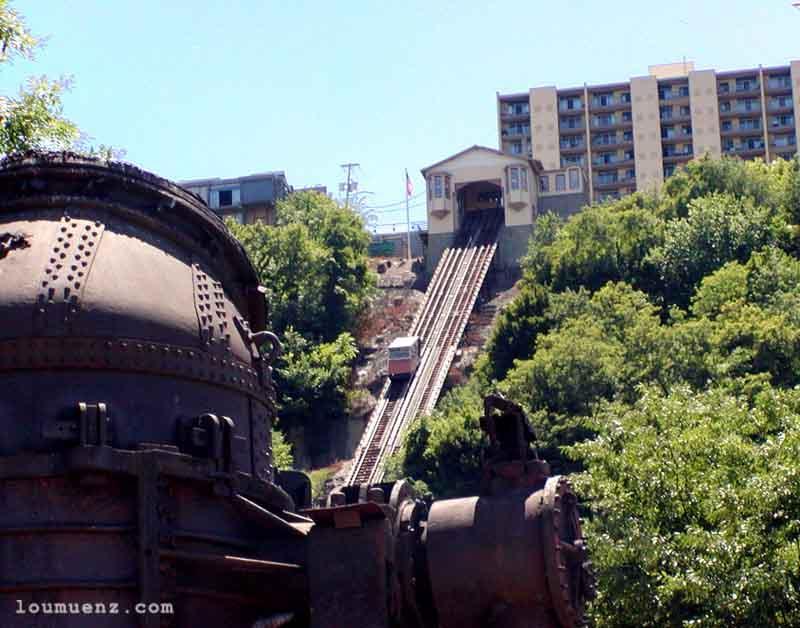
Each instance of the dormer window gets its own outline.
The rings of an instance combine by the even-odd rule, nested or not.
[[[528,186],[527,169],[523,167],[509,167],[509,181],[511,190],[528,190]]]
[[[430,198],[434,198],[438,199],[443,198],[450,199],[451,195],[450,186],[451,188],[451,177],[448,175],[433,175],[431,178],[431,183],[429,188],[430,194],[429,193]]]

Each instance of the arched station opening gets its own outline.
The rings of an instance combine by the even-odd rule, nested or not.
[[[456,185],[456,193],[458,217],[458,223],[460,228],[476,219],[490,215],[497,218],[502,222],[504,215],[504,208],[502,184],[501,179],[476,181]]]

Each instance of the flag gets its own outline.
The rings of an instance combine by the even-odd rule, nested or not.
[[[409,177],[407,170],[405,171],[406,177],[406,193],[407,197],[411,197],[413,194],[413,183]]]

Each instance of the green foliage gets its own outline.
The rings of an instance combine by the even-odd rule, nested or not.
[[[658,279],[654,268],[646,258],[650,249],[661,242],[663,225],[650,206],[653,202],[650,196],[636,195],[629,199],[587,208],[569,219],[561,228],[554,232],[551,221],[547,223],[546,238],[534,236],[531,240],[528,254],[521,263],[527,280],[551,287],[555,291],[584,287],[594,291],[609,281],[626,281],[645,289],[653,289]]]
[[[311,484],[311,492],[312,500],[315,502],[322,499],[327,495],[326,486],[329,480],[334,476],[336,469],[336,465],[312,470],[308,473]]]
[[[63,117],[62,93],[69,88],[70,81],[64,78],[53,81],[43,76],[29,79],[16,96],[0,96],[0,155],[29,150],[63,150],[72,148],[80,136],[76,125]],[[0,64],[12,62],[17,58],[31,59],[40,43],[29,31],[22,16],[5,0],[0,0]]]
[[[713,159],[707,155],[699,159],[691,161],[665,181],[662,191],[659,210],[663,218],[670,220],[687,216],[693,200],[722,193],[741,199],[750,199],[754,205],[774,209],[788,209],[797,201],[798,161],[777,160],[769,165],[760,160],[746,161],[733,158]],[[795,204],[795,212],[800,208]]]
[[[45,77],[38,77],[28,81],[27,85],[20,90],[17,98],[5,98],[0,101],[0,153],[5,154],[30,150],[65,150],[71,148],[79,137],[77,126],[63,117],[61,98],[64,91],[69,88],[69,81],[65,80],[50,81]]]
[[[310,430],[325,429],[325,422],[345,419],[349,405],[348,387],[353,364],[358,352],[352,333],[373,292],[375,280],[367,265],[367,249],[369,237],[360,218],[323,195],[310,192],[291,194],[277,203],[275,227],[261,222],[244,226],[228,220],[228,226],[243,245],[253,263],[266,290],[270,327],[282,338],[285,353],[277,360],[274,373],[278,394],[278,417],[285,426],[305,425]]]
[[[734,626],[792,626],[800,624],[800,396],[796,391],[779,391],[765,385],[754,397],[735,395],[722,388],[699,393],[681,387],[666,395],[648,388],[633,407],[618,403],[606,405],[592,421],[599,437],[570,449],[590,469],[576,478],[579,489],[592,506],[592,516],[585,533],[594,541],[592,557],[600,575],[599,594],[593,610],[598,627],[673,626],[729,627]]]
[[[482,398],[475,385],[456,388],[442,400],[437,409],[431,416],[422,418],[410,426],[398,457],[401,462],[394,462],[393,477],[409,476],[421,482],[422,492],[429,490],[438,497],[443,498],[476,493],[480,478],[480,457],[482,438],[478,421],[483,409]]]
[[[770,163],[700,159],[667,181],[660,195],[637,195],[586,210],[562,223],[550,215],[539,219],[531,241],[519,294],[500,318],[474,377],[465,387],[448,392],[434,414],[412,428],[398,467],[423,481],[438,496],[460,495],[474,490],[481,439],[478,427],[481,395],[494,385],[525,408],[536,433],[540,452],[559,472],[575,472],[588,520],[586,532],[599,575],[600,595],[590,614],[597,627],[650,626],[800,626],[800,311],[800,228],[800,168],[798,160]]]
[[[240,225],[230,220],[227,225],[245,247],[266,289],[272,328],[280,334],[290,327],[310,340],[331,342],[344,332],[352,332],[374,289],[375,277],[368,269],[367,254],[369,237],[360,218],[355,214],[338,206],[333,200],[315,192],[300,192],[278,202],[276,209],[277,225],[272,226],[259,222],[249,225]]]
[[[283,336],[284,352],[278,361],[275,371],[275,380],[278,391],[279,417],[289,425],[304,423],[318,424],[344,418],[346,409],[347,390],[352,364],[358,352],[354,339],[349,333],[344,332],[332,342],[313,345],[290,327]]]
[[[486,378],[490,381],[498,381],[503,379],[516,360],[529,358],[534,352],[537,337],[551,327],[544,315],[548,306],[549,292],[541,286],[535,285],[523,285],[520,293],[500,315],[486,346],[486,358],[482,362],[482,369]]]
[[[689,202],[688,216],[667,223],[664,244],[651,250],[649,258],[659,270],[666,287],[667,303],[687,304],[700,280],[729,261],[746,261],[753,252],[765,246],[780,243],[787,233],[786,222],[768,206],[756,206],[751,199],[737,199],[733,195],[714,194]]]
[[[272,429],[272,447],[273,463],[278,469],[285,470],[291,469],[294,465],[294,461],[291,444],[287,441],[283,433],[277,429]]]

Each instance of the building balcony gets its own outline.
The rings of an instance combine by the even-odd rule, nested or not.
[[[737,86],[730,92],[738,96],[751,96],[760,95],[760,86],[757,84],[746,87]]]
[[[723,147],[722,152],[726,154],[739,156],[743,158],[746,158],[758,156],[762,156],[765,154],[765,150],[763,146],[759,147],[750,147],[746,145],[738,145],[740,146],[726,147],[728,148]]]
[[[684,133],[676,133],[668,137],[661,136],[661,143],[684,143],[692,140],[692,135]]]
[[[609,180],[605,180],[595,179],[593,182],[593,188],[600,190],[605,190],[612,189],[617,187],[621,184],[618,179]]]
[[[572,135],[579,134],[585,134],[585,126],[581,125],[581,126],[574,127],[562,125],[559,125],[559,132],[566,135],[568,134]]]
[[[528,121],[530,118],[530,113],[511,113],[501,112],[501,120],[510,122],[517,121]]]
[[[605,105],[596,104],[592,103],[589,109],[590,113],[601,113],[618,111],[631,110],[631,102],[616,101],[615,99],[612,103]]]
[[[771,87],[773,86],[768,86],[765,91],[766,95],[771,96],[791,95],[792,89],[791,83],[786,86],[779,86]]]
[[[530,131],[518,131],[504,130],[500,133],[503,139],[523,139],[531,137]]]
[[[693,152],[685,152],[666,154],[662,156],[663,163],[676,163],[688,161],[693,158]]]
[[[659,94],[659,102],[668,102],[672,104],[678,103],[681,101],[686,101],[688,104],[689,98],[689,93],[683,94],[677,92],[665,92]]]
[[[586,147],[585,143],[580,143],[576,144],[560,144],[560,151],[563,153],[582,153],[586,151]]]
[[[794,124],[788,124],[786,125],[782,125],[772,126],[768,128],[769,133],[774,134],[783,134],[790,133],[794,132],[795,128]]]
[[[769,103],[767,110],[768,112],[777,114],[780,113],[789,113],[793,112],[793,106],[791,102],[783,105]]]

